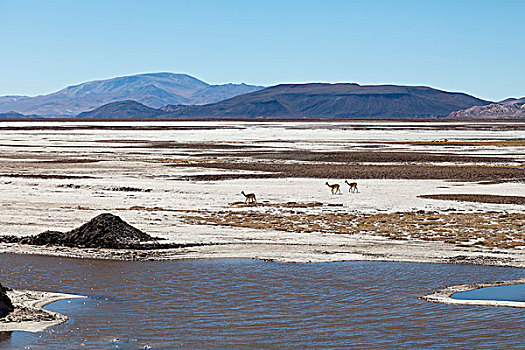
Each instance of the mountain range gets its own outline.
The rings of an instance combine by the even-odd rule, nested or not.
[[[373,117],[386,118],[409,117],[434,117],[445,116],[453,111],[477,105],[484,105],[490,102],[461,93],[451,93],[427,87],[419,87],[388,85],[330,84],[314,83],[312,84],[282,84],[252,93],[237,96],[221,102],[199,106],[180,106],[171,110],[170,116],[196,117],[200,116],[217,117],[268,117],[301,118],[329,117],[338,118]]]
[[[97,108],[107,103],[126,100],[133,100],[150,107],[156,108],[171,104],[196,105],[212,103],[224,100],[234,96],[259,90],[264,87],[242,84],[211,85],[186,74],[162,73],[151,73],[120,77],[104,80],[93,81],[67,87],[57,92],[51,94],[32,97],[24,96],[6,96],[0,97],[0,113],[13,112],[25,114],[34,114],[47,117],[68,116],[75,116],[79,113]]]
[[[231,98],[220,102],[198,106],[192,105],[168,105],[159,109],[138,106],[135,101],[127,101],[118,104],[114,103],[102,106],[92,111],[81,113],[79,117],[89,118],[104,117],[147,117],[218,118],[255,118],[259,117],[280,118],[354,118],[358,117],[399,118],[443,117],[454,111],[491,103],[466,94],[448,92],[427,87],[386,85],[331,84],[319,83],[310,84],[282,84]]]
[[[23,96],[0,96],[0,118],[70,117],[77,118],[285,118],[431,118],[438,117],[461,118],[525,118],[525,98],[510,98],[496,103],[480,99],[464,93],[445,91],[423,86],[377,85],[361,85],[353,83],[327,83],[281,84],[269,87],[241,84],[211,85],[186,74],[162,73],[149,73],[88,82],[65,88],[55,93],[33,97]]]

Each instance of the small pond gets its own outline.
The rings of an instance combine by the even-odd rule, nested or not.
[[[514,285],[498,286],[480,288],[474,290],[456,293],[451,296],[453,299],[466,300],[487,300],[502,301],[525,302],[525,284],[518,284]]]

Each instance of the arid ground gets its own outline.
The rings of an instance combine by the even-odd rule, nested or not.
[[[525,267],[525,190],[525,123],[353,121],[328,122],[247,122],[237,121],[211,122],[6,122],[0,123],[0,235],[32,235],[48,230],[69,231],[102,212],[110,212],[149,234],[179,243],[203,243],[197,247],[149,251],[127,251],[28,246],[15,244],[0,244],[0,252],[36,253],[56,255],[126,259],[165,259],[243,257],[285,261],[387,260],[471,263]],[[256,194],[258,205],[245,204],[241,191]],[[326,182],[340,185],[341,194],[332,195]],[[345,181],[358,183],[359,192],[351,193]]]

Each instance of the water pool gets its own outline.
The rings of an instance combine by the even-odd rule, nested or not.
[[[338,349],[359,348],[376,349],[448,348],[505,349],[522,347],[525,342],[523,319],[524,309],[439,304],[422,301],[418,298],[445,285],[520,278],[522,269],[486,266],[384,262],[349,262],[306,264],[288,264],[245,259],[232,259],[140,262],[78,259],[26,255],[0,254],[0,279],[5,285],[20,289],[33,289],[87,295],[88,299],[60,301],[46,307],[71,317],[68,322],[39,333],[16,332],[0,335],[0,349],[139,349],[143,348],[160,349],[188,348],[223,349],[287,348],[292,349],[321,348]]]

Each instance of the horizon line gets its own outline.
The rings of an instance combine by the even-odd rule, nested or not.
[[[159,71],[157,72],[147,72],[129,73],[122,75],[118,75],[105,78],[98,78],[68,85],[52,92],[35,94],[36,95],[12,94],[0,95],[0,97],[27,97],[31,98],[49,95],[71,87],[76,87],[87,83],[98,82],[109,80],[145,75],[151,75],[166,74],[186,76],[200,81],[211,86],[218,85],[234,84],[256,86],[266,88],[274,87],[279,85],[310,84],[353,84],[361,86],[393,86],[416,87],[425,87],[452,93],[464,93],[489,102],[499,102],[511,98],[515,98],[519,99],[525,97],[525,96],[508,96],[499,100],[495,100],[491,98],[479,97],[472,93],[466,91],[456,90],[449,90],[428,84],[413,84],[389,82],[383,83],[372,82],[368,83],[364,83],[356,81],[296,81],[280,82],[270,85],[242,82],[236,82],[210,83],[195,76],[188,73],[164,71]]]

